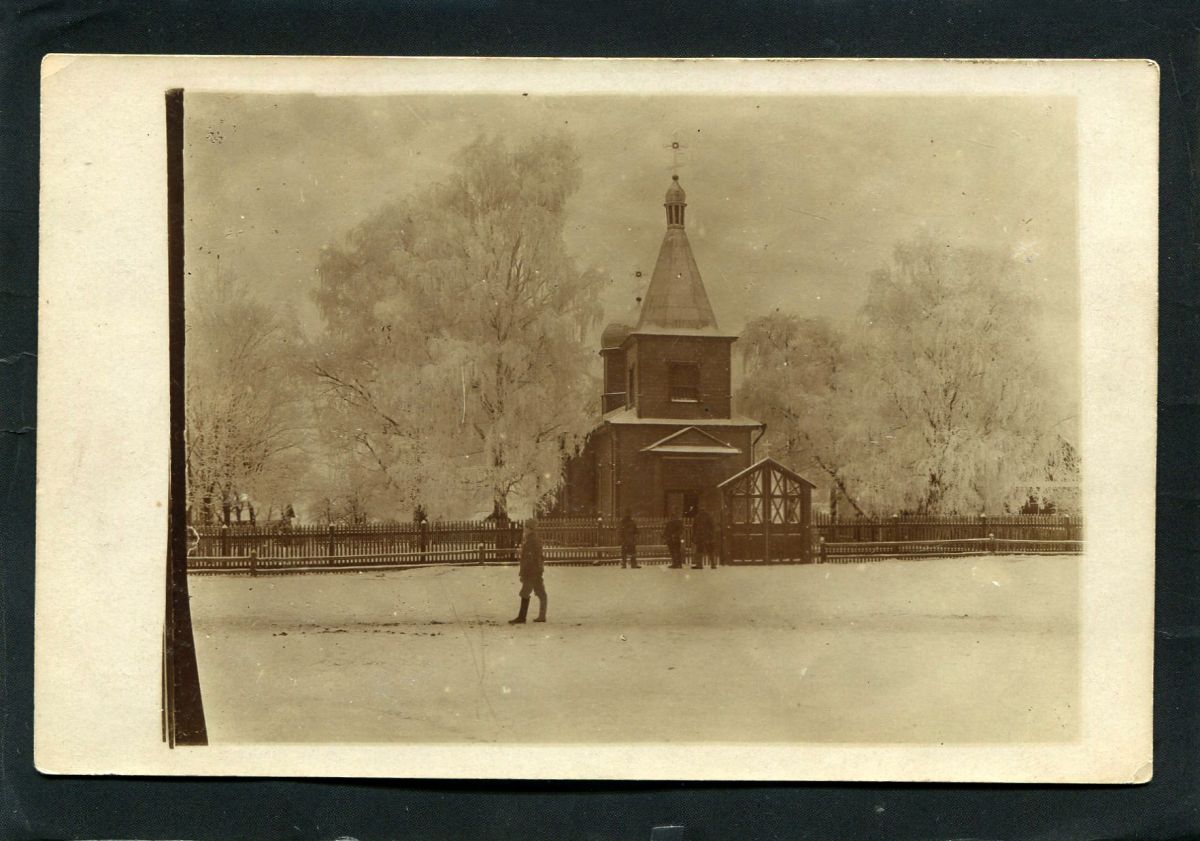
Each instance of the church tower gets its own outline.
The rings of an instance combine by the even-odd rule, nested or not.
[[[640,418],[730,419],[731,345],[737,336],[721,334],[685,230],[686,195],[675,175],[664,199],[667,226],[636,326],[624,342],[625,366],[630,372],[628,404]]]
[[[665,195],[666,230],[636,324],[610,324],[602,333],[600,353],[604,361],[604,386],[599,423],[583,452],[569,463],[561,508],[568,513],[618,516],[629,510],[643,518],[691,514],[699,505],[714,513],[718,504],[716,484],[751,464],[752,434],[762,429],[760,422],[733,415],[731,399],[731,347],[737,335],[721,332],[706,292],[685,228],[687,196],[675,175]]]

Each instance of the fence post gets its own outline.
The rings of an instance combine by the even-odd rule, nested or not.
[[[980,513],[980,526],[981,534],[985,536],[990,536],[987,528],[988,518],[986,513]]]
[[[485,544],[481,542],[477,547],[477,560],[479,565],[484,565],[485,561]]]
[[[230,544],[229,529],[228,525],[222,524],[220,528],[221,544],[221,555],[227,557],[231,555]]]
[[[257,549],[252,549],[250,555],[250,573],[252,577],[257,575],[258,569],[258,553]]]
[[[335,553],[335,533],[336,527],[331,523],[328,528],[327,549],[327,555],[329,558],[333,558]]]
[[[595,543],[597,560],[603,560],[604,556],[602,549],[603,541],[603,516],[601,515],[596,517],[596,536]]]
[[[990,554],[995,555],[997,552],[997,543],[994,532],[990,532],[988,535],[989,541],[989,546]]]
[[[892,514],[893,529],[892,530],[891,541],[897,543],[901,540],[900,536],[899,513]]]
[[[826,540],[824,536],[819,537],[819,555],[820,563],[826,563]]]

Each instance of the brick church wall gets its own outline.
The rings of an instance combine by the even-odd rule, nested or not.
[[[711,428],[706,430],[719,439],[741,450],[741,454],[718,458],[682,458],[641,452],[644,448],[686,426],[686,422],[678,427],[664,425],[644,426],[622,426],[617,428],[617,457],[620,470],[618,477],[618,516],[628,507],[636,516],[661,517],[665,512],[665,494],[667,490],[697,490],[702,493],[701,504],[715,515],[719,507],[719,496],[715,489],[717,484],[750,464],[750,447],[753,430],[742,428]]]
[[[626,355],[629,363],[637,365],[637,408],[639,417],[694,419],[707,418],[728,418],[731,414],[730,384],[731,380],[729,339],[712,337],[639,335]],[[699,371],[699,402],[677,402],[671,400],[671,363],[697,364]]]

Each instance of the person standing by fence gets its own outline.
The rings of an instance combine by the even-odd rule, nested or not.
[[[670,568],[675,569],[683,568],[683,561],[682,543],[683,537],[683,524],[678,516],[672,516],[665,525],[663,535],[671,559]]]
[[[640,568],[637,558],[636,546],[637,542],[638,527],[631,515],[631,511],[627,509],[619,527],[619,532],[621,547],[621,568],[625,568],[628,561],[630,568],[636,569]]]
[[[693,522],[693,540],[694,554],[692,568],[697,569],[703,568],[707,559],[711,564],[712,568],[716,568],[716,558],[713,551],[714,535],[714,524],[710,515],[702,508],[698,508]]]
[[[418,546],[420,554],[420,562],[424,564],[427,560],[427,554],[429,547],[429,523],[423,509],[419,509],[419,517],[417,529],[418,533]]]
[[[525,523],[520,553],[519,579],[522,583],[520,591],[520,604],[518,616],[508,622],[511,624],[525,624],[527,615],[531,593],[537,595],[539,602],[539,613],[534,622],[546,622],[546,616],[548,599],[544,584],[544,566],[540,539],[537,534],[535,520],[531,518]]]

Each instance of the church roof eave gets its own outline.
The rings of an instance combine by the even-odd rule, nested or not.
[[[664,336],[668,337],[681,336],[692,336],[725,339],[729,341],[739,340],[740,334],[721,330],[714,325],[710,327],[700,328],[678,327],[665,327],[652,325],[647,327],[635,329],[626,337],[625,342],[634,336]]]
[[[601,416],[600,423],[615,425],[667,425],[681,427],[695,426],[700,427],[723,427],[762,428],[764,423],[745,416],[739,415],[728,418],[673,418],[639,417],[635,408],[619,407]]]
[[[653,448],[645,448],[641,452],[660,455],[720,456],[740,455],[743,450],[733,447],[706,446],[700,445],[664,445]]]

